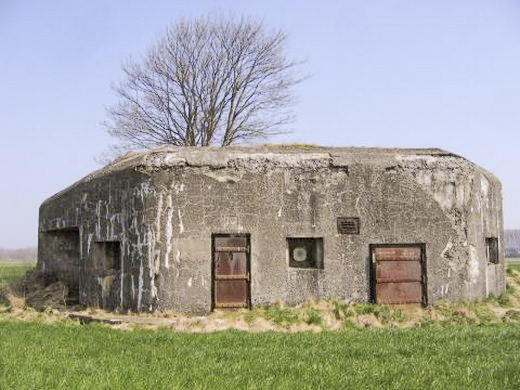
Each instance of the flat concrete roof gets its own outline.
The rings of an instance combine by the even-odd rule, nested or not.
[[[302,160],[328,160],[332,166],[341,166],[358,162],[364,162],[398,156],[426,156],[437,157],[446,156],[460,158],[462,157],[438,148],[414,148],[410,149],[402,148],[331,147],[301,144],[265,144],[261,145],[244,145],[224,147],[164,147],[142,152],[130,152],[117,158],[104,168],[117,170],[119,168],[133,166],[193,166],[197,167],[206,166],[216,168],[230,167],[230,161],[244,160],[271,161],[283,166],[299,166]]]
[[[387,148],[365,147],[332,147],[302,144],[262,144],[260,145],[242,145],[223,147],[178,147],[168,146],[140,152],[131,151],[119,157],[104,167],[90,174],[46,200],[55,199],[80,184],[91,181],[109,174],[131,169],[138,169],[143,172],[149,171],[151,173],[155,170],[188,167],[197,167],[207,169],[221,169],[226,168],[256,172],[265,172],[277,169],[294,168],[309,171],[329,168],[348,167],[363,165],[376,166],[383,169],[394,168],[414,169],[427,167],[448,168],[478,169],[493,177],[493,175],[463,157],[438,148]]]

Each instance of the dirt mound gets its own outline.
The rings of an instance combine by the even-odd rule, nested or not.
[[[77,292],[58,279],[57,275],[50,273],[43,273],[36,270],[32,270],[27,272],[24,277],[8,287],[9,292],[7,294],[12,306],[13,306],[12,300],[16,298],[25,300],[25,304],[39,311],[42,311],[48,308],[63,310],[77,304],[78,302]]]
[[[58,281],[49,285],[41,290],[34,291],[26,296],[26,303],[35,309],[40,311],[45,309],[49,307],[61,309],[67,306],[68,287],[62,282]]]

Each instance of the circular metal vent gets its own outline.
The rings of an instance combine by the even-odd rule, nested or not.
[[[307,260],[307,249],[304,247],[297,247],[293,249],[293,251],[292,256],[294,261],[299,262],[303,262]]]

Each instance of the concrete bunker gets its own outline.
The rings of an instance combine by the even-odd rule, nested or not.
[[[425,305],[440,300],[480,299],[505,291],[501,185],[493,175],[462,157],[437,149],[401,149],[333,148],[289,145],[212,148],[164,148],[138,154],[130,154],[95,172],[45,201],[40,208],[38,265],[41,272],[53,272],[76,289],[80,303],[112,310],[154,311],[169,310],[204,313],[216,308],[249,307],[281,300],[290,304],[301,302],[308,298],[387,303],[417,303]]]

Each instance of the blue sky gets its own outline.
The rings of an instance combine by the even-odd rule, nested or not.
[[[99,167],[95,160],[112,142],[100,123],[106,119],[105,108],[116,101],[109,85],[122,77],[120,65],[130,54],[137,57],[158,38],[168,25],[181,18],[217,13],[253,16],[263,20],[268,26],[285,29],[289,33],[288,56],[306,61],[300,72],[312,76],[296,88],[299,102],[295,109],[294,133],[275,139],[282,142],[305,142],[336,146],[439,147],[464,156],[497,175],[503,183],[505,227],[520,228],[520,183],[519,177],[520,119],[520,4],[517,0],[353,1],[348,0],[292,1],[142,0],[13,1],[0,0],[0,184],[0,246],[11,248],[36,245],[38,208],[42,201]]]

